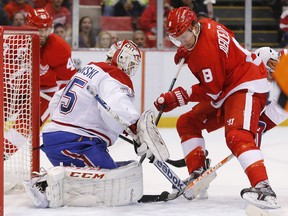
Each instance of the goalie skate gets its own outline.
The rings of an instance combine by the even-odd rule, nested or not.
[[[41,188],[44,184],[44,187],[47,186],[46,179],[45,174],[46,176],[46,173],[42,175],[39,175],[39,177],[36,177],[29,180],[25,180],[23,181],[23,185],[28,195],[35,205],[35,206],[40,208],[44,208],[48,207],[49,203],[47,199],[47,197],[45,193],[45,188]]]
[[[254,187],[246,188],[241,191],[241,197],[249,202],[251,202],[250,203],[262,208],[272,208],[270,209],[280,208],[280,206],[277,201],[277,198],[275,193],[272,189],[267,181],[263,181],[259,183]]]

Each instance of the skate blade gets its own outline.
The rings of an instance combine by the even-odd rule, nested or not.
[[[253,204],[258,207],[266,209],[274,209],[282,207],[278,204],[277,198],[276,198],[272,196],[267,196],[266,195],[265,200],[258,200],[258,194],[256,193],[250,192],[246,192],[248,193],[243,194],[243,199],[244,199],[252,204]]]

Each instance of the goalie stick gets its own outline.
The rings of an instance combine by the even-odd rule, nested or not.
[[[216,170],[217,170],[229,161],[234,157],[233,154],[231,154],[225,158],[214,166],[208,169],[200,176],[191,182],[183,189],[174,193],[170,193],[166,191],[163,192],[159,195],[143,195],[143,197],[137,202],[142,202],[144,203],[149,202],[153,202],[168,201],[176,199],[178,197],[183,194],[185,198],[189,199],[189,200],[193,199],[204,189],[205,189],[216,176]]]

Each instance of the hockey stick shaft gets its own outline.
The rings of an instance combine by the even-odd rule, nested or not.
[[[96,94],[90,86],[87,86],[87,89],[94,97],[100,104],[110,115],[112,117],[123,126],[125,130],[133,139],[137,139],[136,135],[133,133],[129,127],[130,125],[122,120],[116,113],[112,111],[109,105],[97,94]],[[133,142],[132,140],[132,144],[134,144]]]
[[[178,68],[174,78],[173,79],[169,87],[168,92],[172,91],[173,88],[179,75],[185,60],[186,59],[182,58],[179,63],[178,66]],[[163,111],[165,107],[165,105],[163,105],[160,110],[155,121],[155,123],[157,126],[163,113]]]
[[[209,175],[217,170],[233,158],[234,156],[235,155],[231,154],[225,158],[218,163],[214,166],[206,170],[203,174],[193,181],[187,185],[186,189],[184,190],[187,190],[193,187],[196,183],[200,181]]]
[[[154,156],[153,163],[158,169],[174,186],[180,190],[182,190],[182,188],[184,185],[184,184],[181,180],[165,163],[165,162],[158,161]],[[134,134],[130,129],[128,124],[123,121],[110,107],[98,94],[96,94],[90,86],[87,86],[87,89],[95,98],[100,104],[111,116],[112,117],[123,126],[130,136],[130,132],[132,136],[133,137],[136,139],[136,138]]]
[[[179,168],[187,166],[186,165],[185,159],[174,160],[168,159],[167,158],[166,162],[171,165]],[[133,141],[130,139],[122,135],[119,135],[120,138],[126,141],[131,144],[133,144]]]

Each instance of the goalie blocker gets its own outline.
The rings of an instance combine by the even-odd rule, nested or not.
[[[89,168],[85,167],[69,167],[57,166],[49,169],[45,175],[41,177],[37,177],[23,182],[27,193],[37,207],[44,208],[48,207],[55,208],[63,206],[84,207],[111,206],[118,206],[125,205],[136,202],[143,196],[143,184],[142,165],[136,161],[128,161],[125,165],[118,168],[109,170],[107,169]],[[45,185],[45,190],[43,187]]]

